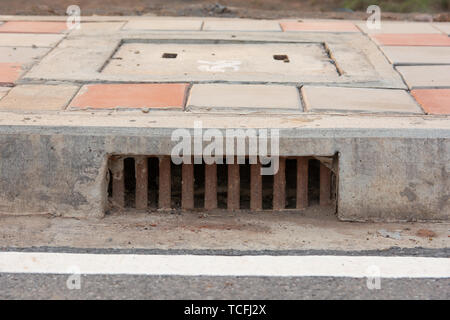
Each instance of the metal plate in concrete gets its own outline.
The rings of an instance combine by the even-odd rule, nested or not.
[[[330,81],[337,80],[339,75],[333,61],[328,55],[323,45],[319,43],[284,43],[280,44],[266,43],[199,43],[126,43],[122,45],[101,73],[127,76],[152,74],[170,79],[182,74],[191,79],[202,80],[258,81],[263,83],[269,77],[275,82],[296,81],[310,81],[317,80],[317,77],[326,77]]]

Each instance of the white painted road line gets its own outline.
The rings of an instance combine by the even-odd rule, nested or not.
[[[0,273],[34,273],[57,274],[71,274],[78,269],[77,273],[86,274],[169,275],[202,276],[265,276],[298,277],[315,276],[364,278],[369,276],[374,267],[378,269],[382,278],[450,278],[450,258],[414,257],[345,256],[238,256],[162,255],[106,254],[41,253],[13,252],[0,252]]]

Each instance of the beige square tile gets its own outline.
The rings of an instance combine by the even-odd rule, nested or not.
[[[0,102],[0,109],[7,110],[33,111],[50,110],[63,110],[78,90],[78,86],[68,85],[19,85],[11,89],[11,90]]]

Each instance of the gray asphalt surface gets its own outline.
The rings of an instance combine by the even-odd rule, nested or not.
[[[365,279],[318,277],[285,278],[279,277],[205,277],[163,276],[95,275],[81,276],[81,288],[69,290],[66,284],[68,275],[16,274],[0,274],[0,299],[231,299],[370,299],[450,299],[450,279],[381,279],[381,290],[368,290]]]
[[[40,274],[20,274],[0,273],[0,299],[163,299],[259,299],[263,300],[282,299],[441,299],[449,300],[450,296],[450,279],[381,279],[381,290],[368,290],[366,279],[326,277],[218,277],[202,276],[198,277],[180,276],[109,275],[81,275],[81,288],[69,290],[67,286],[68,275]],[[449,257],[449,248],[433,249],[415,248],[411,249],[393,248],[386,250],[356,251],[339,251],[317,250],[287,251],[186,250],[112,249],[86,249],[51,247],[39,247],[37,248],[0,248],[0,251],[59,252],[102,254],[164,254],[263,255],[355,255]]]

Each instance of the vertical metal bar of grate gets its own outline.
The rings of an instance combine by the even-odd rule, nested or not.
[[[279,168],[278,172],[274,175],[273,196],[273,210],[281,210],[285,209],[286,203],[286,179],[285,172],[286,158],[279,158]]]
[[[240,177],[239,164],[235,163],[232,164],[228,164],[227,169],[228,167],[228,180],[227,201],[227,209],[230,211],[239,210],[240,206]]]
[[[110,167],[112,175],[112,198],[113,202],[116,206],[123,207],[125,206],[125,189],[124,166],[124,159],[119,157],[111,157],[111,163]]]
[[[308,157],[301,157],[297,159],[297,176],[296,209],[302,209],[308,207]]]
[[[204,206],[205,210],[212,210],[218,208],[217,193],[217,164],[215,163],[210,165],[206,164],[205,167],[205,191]]]
[[[325,206],[330,204],[331,200],[330,201],[331,187],[331,170],[321,163],[320,164],[320,195],[319,202],[321,206]]]
[[[162,209],[171,209],[171,161],[169,156],[163,156],[159,158],[159,191],[158,207]]]
[[[262,185],[261,164],[259,163],[255,164],[251,164],[250,167],[250,209],[253,210],[262,210]]]
[[[139,210],[147,209],[148,203],[148,161],[147,157],[135,157],[135,172],[136,188],[135,203],[136,209],[141,209]]]
[[[190,210],[194,208],[194,164],[186,164],[182,163],[182,194],[181,205],[182,209]]]

